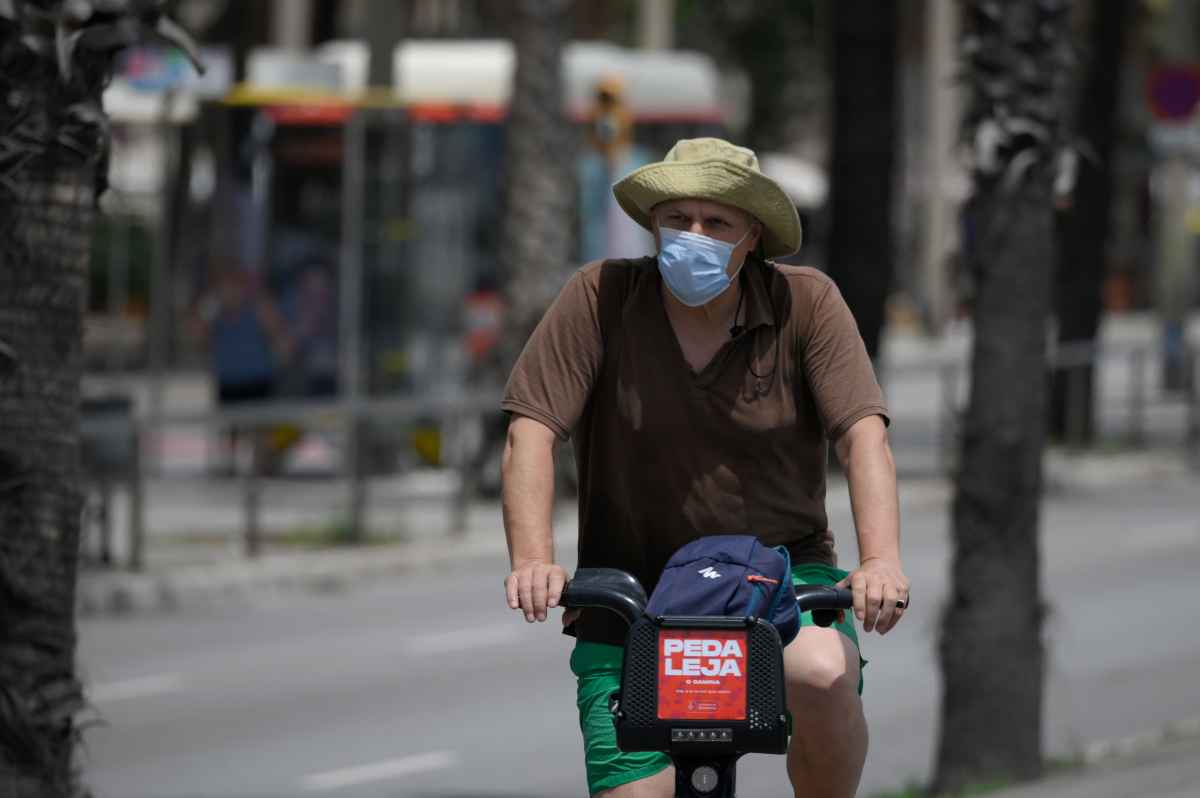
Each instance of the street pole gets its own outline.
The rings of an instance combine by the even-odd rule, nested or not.
[[[927,165],[926,194],[923,211],[922,228],[924,242],[921,267],[927,321],[930,334],[937,335],[941,333],[948,318],[950,301],[947,288],[946,257],[953,227],[953,209],[944,196],[944,188],[952,168],[951,160],[957,122],[957,95],[953,81],[958,23],[955,3],[951,0],[926,0],[926,85],[928,130],[925,160]]]
[[[674,46],[674,28],[675,0],[642,0],[638,5],[638,44],[641,49],[650,50],[668,50]]]
[[[1186,320],[1195,289],[1196,258],[1194,233],[1189,224],[1190,209],[1193,203],[1191,183],[1195,178],[1195,149],[1169,147],[1155,171],[1159,221],[1156,226],[1157,250],[1155,297],[1162,327],[1163,388],[1177,390],[1184,388],[1188,366],[1184,357]],[[1182,64],[1196,61],[1197,23],[1200,19],[1200,10],[1195,2],[1175,0],[1166,5],[1166,12],[1154,30],[1156,34],[1153,38],[1167,61]],[[1197,124],[1195,113],[1187,124]]]
[[[172,178],[179,166],[178,130],[171,121],[176,92],[170,89],[161,94],[162,106],[156,134],[164,144],[163,172],[159,188],[159,214],[155,229],[153,254],[150,269],[149,299],[150,303],[149,334],[147,342],[147,356],[149,375],[148,408],[151,469],[158,470],[161,459],[161,420],[163,415],[167,365],[173,316],[171,282],[173,243],[170,239],[173,227],[170,217],[170,197]]]
[[[274,46],[290,50],[305,50],[310,46],[313,21],[313,0],[274,0],[271,11],[271,41]]]
[[[1184,156],[1172,151],[1156,169],[1156,198],[1159,204],[1158,222],[1156,231],[1158,259],[1156,294],[1163,331],[1164,388],[1181,388],[1186,368],[1183,357],[1184,326],[1190,299],[1190,272],[1195,266],[1194,237],[1188,221],[1191,202],[1190,191],[1193,169]]]
[[[358,108],[347,121],[345,129],[342,196],[341,251],[339,274],[340,382],[344,408],[347,437],[345,451],[345,460],[349,485],[348,525],[350,538],[357,541],[363,538],[363,516],[366,497],[365,476],[362,472],[362,421],[360,417],[363,389],[362,354],[362,296],[364,233],[363,224],[365,176],[364,172],[366,111]]]
[[[127,212],[119,216],[114,207],[114,212],[110,213],[107,220],[109,233],[109,240],[107,294],[106,307],[115,329],[119,329],[129,302],[129,276],[130,242],[132,226],[132,215]],[[113,347],[109,353],[109,370],[115,372],[122,367],[122,353],[118,347]]]

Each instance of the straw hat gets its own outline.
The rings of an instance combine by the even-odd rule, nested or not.
[[[640,167],[616,183],[613,192],[621,208],[644,228],[651,229],[650,212],[655,205],[667,200],[693,198],[712,200],[739,208],[753,215],[764,227],[762,242],[764,256],[768,258],[786,256],[798,250],[801,242],[801,227],[795,206],[780,186],[761,172],[755,152],[716,138],[682,139],[668,152],[663,161]]]

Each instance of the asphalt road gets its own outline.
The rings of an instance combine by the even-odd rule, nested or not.
[[[86,732],[83,776],[99,798],[275,797],[304,795],[476,798],[583,795],[583,770],[567,659],[570,643],[553,624],[528,626],[502,604],[503,559],[498,557],[343,594],[263,596],[250,606],[184,611],[169,616],[87,620],[81,624],[80,667],[101,724]],[[1129,735],[1200,714],[1200,633],[1194,620],[1200,555],[1200,487],[1184,480],[1048,499],[1044,516],[1045,590],[1050,607],[1046,737],[1051,754],[1070,754],[1089,741]],[[946,506],[935,492],[909,497],[904,510],[906,568],[913,584],[914,607],[903,625],[886,638],[866,638],[866,700],[872,743],[861,795],[925,778],[934,750],[939,696],[935,646],[938,608],[947,587],[948,531]],[[745,759],[739,771],[740,793],[747,796],[788,794],[782,759],[758,756]],[[830,497],[835,529],[850,529],[843,497]],[[844,561],[854,556],[849,534],[840,543]]]

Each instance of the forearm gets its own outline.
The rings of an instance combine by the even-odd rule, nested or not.
[[[872,424],[838,448],[847,477],[853,515],[857,533],[860,564],[875,558],[900,562],[898,497],[895,465],[882,421]]]
[[[517,419],[510,425],[502,462],[502,494],[503,516],[512,569],[533,562],[552,563],[554,559],[552,524],[552,513],[554,493],[553,434],[546,430],[550,437],[530,425],[538,423],[525,419]]]

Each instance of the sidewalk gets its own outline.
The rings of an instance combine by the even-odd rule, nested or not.
[[[1081,768],[1050,774],[1045,778],[1031,784],[992,793],[993,798],[1195,798],[1200,795],[1200,718],[1152,734],[1108,744],[1115,750],[1094,756],[1097,761]]]
[[[77,591],[78,614],[85,616],[164,612],[231,601],[244,603],[280,591],[342,592],[408,572],[453,567],[464,560],[502,556],[506,549],[499,502],[478,502],[465,513],[465,529],[453,529],[452,484],[431,485],[427,474],[415,478],[372,481],[365,544],[351,545],[341,539],[347,489],[343,480],[271,480],[263,487],[261,553],[254,559],[245,555],[240,481],[152,480],[147,486],[147,536],[142,572],[91,565],[81,569]],[[566,504],[560,504],[555,519],[558,550],[573,549],[576,535],[574,514]],[[124,507],[115,507],[116,543],[122,543],[120,532],[124,527]],[[127,562],[126,545],[116,545],[113,552],[118,563]]]

